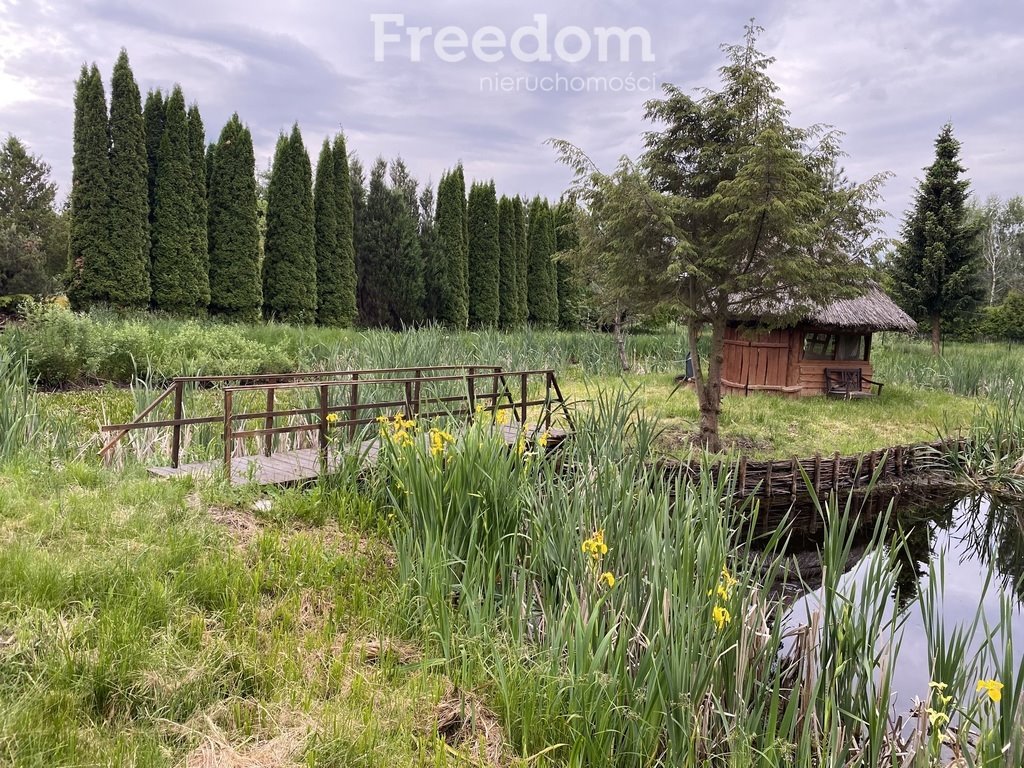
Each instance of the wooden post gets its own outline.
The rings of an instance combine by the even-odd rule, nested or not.
[[[405,419],[414,419],[416,415],[413,402],[412,382],[406,381],[404,385],[405,413]]]
[[[527,421],[528,384],[528,376],[525,372],[520,375],[521,381],[521,401],[520,405],[521,409],[521,421],[525,429]]]
[[[545,409],[544,420],[545,430],[550,430],[551,422],[551,383],[553,376],[553,371],[548,371],[545,376]]]
[[[180,422],[183,418],[183,390],[184,382],[180,381],[175,381],[173,408],[173,419],[176,422],[172,428],[171,466],[175,469],[179,467],[181,439],[181,432],[182,426]]]
[[[318,450],[321,469],[321,474],[326,476],[328,468],[328,385],[321,385],[319,388],[319,426],[318,431],[319,441]]]
[[[745,455],[740,457],[739,472],[739,495],[743,496],[746,492],[747,460]]]
[[[798,459],[794,456],[791,461],[791,496],[795,497],[797,494]]]
[[[774,462],[770,460],[767,463],[767,472],[765,481],[765,485],[767,493],[767,497],[771,498],[773,494],[772,483]]]
[[[839,489],[840,456],[840,452],[835,452],[833,460],[833,489],[838,491]]]
[[[813,490],[816,495],[819,491],[821,480],[821,457],[820,453],[816,453],[814,459],[814,472],[813,483],[814,487]]]
[[[414,413],[418,416],[420,411],[421,393],[421,384],[420,379],[422,375],[421,369],[416,369],[414,376],[416,380],[414,385],[413,400],[413,407]]]
[[[904,462],[903,446],[895,446],[895,459],[894,457],[896,475],[902,479],[904,472],[903,460]]]
[[[266,395],[266,411],[270,414],[272,414],[275,406],[275,390],[274,383],[269,383]],[[263,440],[263,452],[266,457],[272,456],[273,442],[273,434],[265,434]],[[274,419],[273,415],[269,415],[265,419],[265,428],[269,430],[273,429]]]
[[[468,421],[470,422],[474,421],[476,404],[474,369],[470,367],[469,374],[466,379],[467,387],[468,404],[469,408]]]
[[[358,415],[359,410],[358,403],[358,373],[353,373],[352,376],[351,394],[350,403],[351,407],[349,417],[350,422],[349,431],[350,439],[354,439],[356,434]]]
[[[234,439],[232,433],[232,393],[229,389],[225,389],[224,394],[224,422],[223,427],[224,457],[225,471],[230,485],[232,480],[232,458]]]

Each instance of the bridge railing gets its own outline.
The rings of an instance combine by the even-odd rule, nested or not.
[[[512,420],[526,426],[531,409],[537,409],[537,428],[550,429],[554,412],[560,412],[571,429],[572,422],[553,369],[505,371],[498,365],[450,365],[383,369],[373,369],[236,376],[179,376],[130,423],[106,425],[100,429],[113,435],[100,450],[100,456],[109,459],[118,443],[134,430],[171,429],[170,454],[172,468],[180,467],[183,428],[221,423],[223,432],[224,459],[229,468],[238,439],[255,438],[264,456],[271,456],[278,436],[317,432],[317,444],[324,460],[330,435],[344,429],[353,440],[363,427],[376,421],[381,414],[400,412],[407,418],[462,417],[471,419],[482,409],[497,419],[502,412],[510,412]],[[218,386],[223,389],[223,409],[219,415],[184,416],[186,393]],[[307,400],[303,407],[278,408],[278,394]],[[148,419],[170,398],[174,405],[171,419]],[[259,428],[245,428],[250,421],[263,421]],[[293,424],[295,417],[305,417],[305,422]],[[543,397],[531,393],[543,389]],[[253,410],[254,394],[258,410]]]

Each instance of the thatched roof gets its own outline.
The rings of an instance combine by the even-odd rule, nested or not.
[[[811,325],[827,330],[867,333],[881,331],[915,332],[918,324],[892,300],[878,284],[871,282],[863,294],[855,298],[835,300],[809,311],[803,321],[793,325]],[[763,323],[774,315],[777,318],[794,315],[793,304],[783,299],[770,305],[763,305],[758,311],[749,307],[743,315],[736,315],[736,321],[743,323]]]
[[[806,322],[829,329],[864,332],[883,331],[892,331],[913,332],[917,330],[918,324],[908,315],[876,284],[872,284],[863,296],[850,299],[836,300],[813,311]]]

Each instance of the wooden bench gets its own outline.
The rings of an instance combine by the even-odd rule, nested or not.
[[[825,392],[828,397],[841,398],[846,400],[859,398],[872,397],[881,394],[883,384],[864,377],[860,368],[848,368],[837,369],[829,368],[824,370],[825,382]],[[863,387],[865,383],[877,388],[877,392],[869,391],[864,391]]]

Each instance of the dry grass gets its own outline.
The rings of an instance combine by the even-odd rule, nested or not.
[[[477,765],[498,766],[504,765],[504,732],[496,714],[486,707],[475,694],[450,685],[436,707],[435,714],[437,734],[445,741],[447,751],[464,759],[467,755],[471,762]]]
[[[315,729],[313,719],[306,714],[284,710],[272,714],[260,706],[255,713],[258,725],[250,736],[242,736],[234,717],[239,702],[224,701],[215,706],[212,711],[203,713],[193,731],[199,733],[201,742],[183,761],[182,768],[289,768],[302,765],[301,758],[306,741]]]

